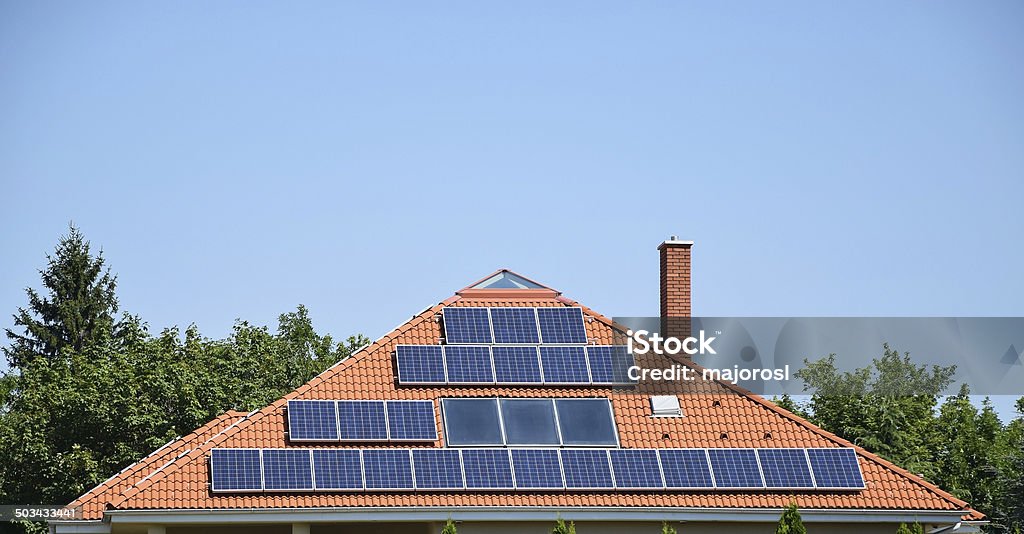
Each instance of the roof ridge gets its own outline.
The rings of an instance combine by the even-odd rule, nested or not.
[[[214,434],[201,443],[179,454],[162,465],[142,479],[133,484],[121,492],[118,498],[114,499],[109,502],[110,506],[115,508],[129,498],[152,484],[157,478],[158,473],[166,475],[167,471],[164,469],[177,463],[181,459],[187,457],[196,451],[202,449],[204,446],[231,429],[236,427],[255,413],[254,411]]]
[[[192,439],[208,431],[233,416],[229,411],[216,416],[208,422],[189,433],[171,440],[159,448],[119,471],[77,498],[68,506],[83,505],[91,499],[99,496],[115,487],[117,482],[135,474],[139,471],[154,464],[161,459],[168,457],[174,451],[182,447]]]

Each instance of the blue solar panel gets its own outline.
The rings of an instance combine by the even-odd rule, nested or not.
[[[313,462],[315,481],[315,489],[320,490],[363,490],[363,479],[359,449],[315,449],[313,453]]]
[[[448,344],[464,344],[493,343],[489,317],[488,308],[459,308],[449,307],[443,309],[445,334],[445,339]]]
[[[310,449],[264,449],[262,452],[264,480],[264,487],[267,491],[312,490],[313,486],[312,471]]]
[[[513,449],[511,453],[516,485],[520,489],[564,489],[564,484],[557,450],[549,449]]]
[[[539,343],[538,327],[534,308],[491,308],[490,311],[495,343],[522,344],[535,344]]]
[[[444,347],[445,363],[448,383],[494,383],[494,374],[491,363],[490,348],[486,346],[449,346]]]
[[[561,384],[566,383],[590,383],[590,378],[588,372],[584,347],[549,347],[541,346],[540,350],[543,373],[545,383]]]
[[[757,452],[765,482],[767,488],[813,488],[814,484],[804,449],[759,449]]]
[[[412,453],[416,485],[416,489],[461,489],[465,487],[463,480],[461,461],[458,449],[414,449]]]
[[[259,449],[213,449],[211,457],[212,491],[262,491],[262,475],[260,453]]]
[[[293,400],[288,402],[287,414],[288,418],[289,439],[293,441],[335,441],[339,439],[335,401],[307,400]]]
[[[865,487],[864,482],[855,451],[850,448],[813,448],[807,450],[817,488],[855,489]]]
[[[665,449],[658,451],[667,488],[713,488],[714,486],[708,461],[705,450],[701,449]]]
[[[636,489],[663,488],[664,484],[659,467],[657,451],[652,449],[613,449],[610,453],[615,480],[615,487],[623,489]]]
[[[759,469],[756,454],[753,449],[708,449],[709,456],[717,488],[763,488],[764,484]]]
[[[560,451],[566,487],[572,489],[610,489],[614,487],[608,456],[608,451],[599,449],[564,449]]]
[[[395,441],[432,441],[437,439],[437,429],[433,401],[387,401],[388,427],[390,431],[390,440]]]
[[[413,489],[413,480],[411,458],[408,450],[382,449],[366,449],[362,450],[363,458],[363,464],[366,489],[391,490]]]
[[[546,344],[557,343],[586,343],[587,339],[584,326],[581,308],[571,307],[560,307],[558,308],[537,308],[537,312],[541,335],[541,341]]]
[[[537,347],[505,347],[497,346],[492,349],[496,382],[506,384],[541,383],[541,373]]]
[[[467,489],[510,489],[514,487],[513,482],[509,451],[505,449],[462,449],[462,459]]]
[[[337,402],[340,430],[340,439],[348,441],[384,441],[388,439],[384,405],[383,401],[345,400]]]
[[[634,365],[634,360],[626,346],[591,346],[586,349],[593,383],[602,384],[627,384],[637,382],[629,379],[628,369]]]
[[[422,345],[399,345],[396,349],[396,354],[399,382],[406,384],[439,384],[445,382],[445,377],[442,350],[442,346]]]

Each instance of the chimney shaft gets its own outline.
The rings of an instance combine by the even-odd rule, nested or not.
[[[662,320],[662,335],[668,335],[681,336],[688,335],[691,312],[691,249],[694,241],[683,241],[672,235],[670,239],[660,244],[658,248],[660,255],[660,313]]]

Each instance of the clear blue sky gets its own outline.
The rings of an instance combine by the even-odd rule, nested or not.
[[[521,271],[609,315],[657,314],[657,244],[671,234],[694,240],[694,311],[706,315],[1023,315],[1024,307],[1024,2],[1008,0],[977,2],[490,2],[163,2],[5,2],[0,5],[0,178],[2,182],[0,291],[5,327],[62,231],[72,219],[105,254],[118,276],[122,308],[141,315],[154,329],[196,322],[206,336],[223,337],[236,317],[266,324],[303,302],[322,332],[376,336],[499,266]]]

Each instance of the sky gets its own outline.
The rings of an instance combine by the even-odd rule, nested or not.
[[[980,2],[438,2],[0,2],[0,315],[5,328],[70,220],[79,226],[117,274],[121,309],[140,315],[155,330],[194,323],[209,337],[224,337],[236,318],[273,326],[278,315],[305,304],[321,333],[376,337],[498,267],[514,269],[612,317],[658,314],[658,244],[671,235],[693,240],[694,313],[709,316],[1024,316],[1024,67],[1024,4],[1015,0]]]

